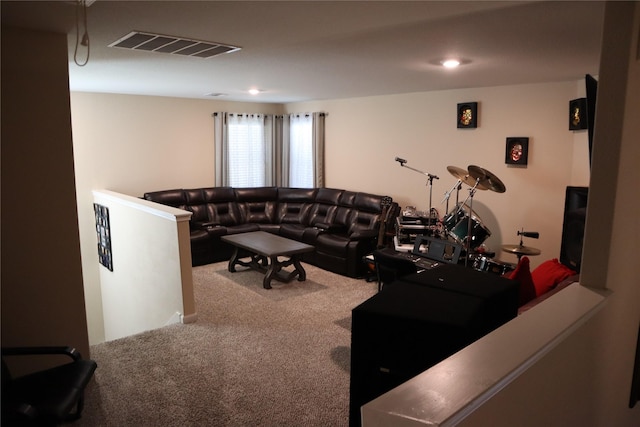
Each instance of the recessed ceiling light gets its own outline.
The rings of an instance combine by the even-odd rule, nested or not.
[[[460,65],[460,61],[455,59],[449,59],[441,62],[444,67],[447,68],[455,68],[459,66]]]
[[[251,89],[250,88],[248,92],[252,95],[257,95],[262,92],[264,91],[254,88]]]

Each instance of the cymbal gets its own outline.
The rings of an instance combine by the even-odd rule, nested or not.
[[[530,255],[532,256],[541,254],[541,250],[536,248],[530,247],[525,246],[517,244],[510,244],[506,245],[502,245],[502,251],[513,253],[519,255]]]
[[[472,187],[476,184],[476,179],[470,176],[467,170],[454,166],[446,166],[449,173],[469,186]],[[487,190],[488,188],[483,185],[479,183],[476,188],[480,190]]]
[[[478,166],[473,165],[469,165],[468,169],[470,174],[474,179],[479,180],[479,183],[486,187],[486,188],[499,193],[503,193],[506,191],[506,187],[498,177],[489,171],[485,169]]]

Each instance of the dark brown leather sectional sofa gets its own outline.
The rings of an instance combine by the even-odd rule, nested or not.
[[[386,224],[388,229],[392,231],[395,218],[399,213],[398,204],[383,196],[338,189],[324,188],[307,189],[278,187],[241,188],[221,187],[193,189],[176,189],[144,193],[143,199],[193,212],[190,222],[192,261],[193,266],[228,260],[234,248],[221,240],[220,236],[262,230],[312,245],[317,249],[303,256],[304,261],[330,271],[351,277],[363,277],[366,267],[362,258],[376,248],[381,224]]]

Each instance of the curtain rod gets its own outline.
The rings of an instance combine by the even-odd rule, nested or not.
[[[326,117],[330,114],[326,112],[319,112],[318,114],[322,117]],[[249,115],[260,114],[264,114],[262,113],[229,113],[232,114],[244,114]],[[294,115],[299,115],[303,114],[308,116],[309,115],[314,113],[290,113]],[[219,114],[223,113],[221,112],[215,112],[211,114],[213,115],[211,116],[215,117]],[[284,117],[284,115],[273,115],[276,117],[280,118]]]

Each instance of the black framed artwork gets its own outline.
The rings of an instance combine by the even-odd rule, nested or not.
[[[99,262],[111,271],[113,271],[113,263],[111,243],[110,224],[109,211],[108,207],[95,203],[94,204],[94,208],[96,228],[98,243],[97,243]]]
[[[477,128],[477,111],[478,103],[476,102],[457,103],[457,128]]]
[[[506,164],[519,165],[527,165],[528,161],[528,155],[529,137],[509,137],[506,139],[505,162]]]
[[[580,98],[569,101],[569,130],[581,130],[588,129],[587,98]]]

